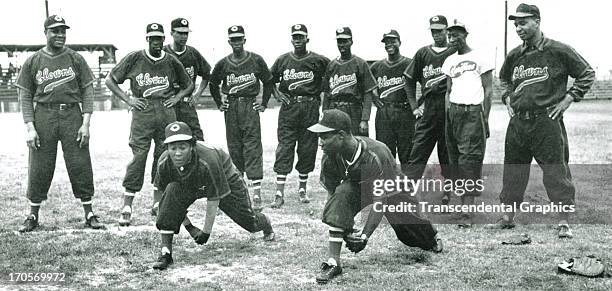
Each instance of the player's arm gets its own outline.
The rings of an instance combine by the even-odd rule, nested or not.
[[[565,66],[568,70],[568,74],[575,79],[574,83],[567,91],[564,98],[557,104],[549,116],[553,119],[555,119],[563,114],[568,109],[572,102],[578,102],[583,99],[584,96],[592,86],[595,80],[595,72],[585,59],[581,56],[572,48],[568,46],[563,46],[558,53],[560,55],[558,59],[562,60]]]
[[[481,81],[484,92],[484,99],[483,103],[484,109],[485,120],[488,120],[491,107],[493,91],[493,75],[492,70],[490,70],[481,75]]]
[[[171,57],[172,63],[173,68],[177,77],[180,89],[173,97],[170,97],[163,102],[164,106],[168,107],[172,107],[185,97],[190,96],[194,90],[195,86],[184,67],[180,61],[174,57]]]
[[[445,109],[448,109],[450,105],[450,101],[449,100],[452,89],[452,79],[451,77],[447,75],[446,77],[447,89],[445,95]]]
[[[94,109],[93,108],[94,90],[93,85],[89,85],[84,88],[83,105],[83,121],[77,133],[77,139],[76,139],[79,143],[79,147],[81,148],[88,145],[90,136],[90,129],[91,111],[84,109],[88,107],[84,104],[92,103],[90,108]]]
[[[210,73],[211,69],[210,65],[206,60],[200,53],[196,51],[197,53],[197,57],[199,60],[200,65],[199,66],[199,72],[198,74],[201,78],[199,85],[192,96],[194,103],[194,104],[198,102],[203,92],[208,85],[210,77]]]
[[[124,102],[129,106],[138,110],[143,110],[145,107],[145,102],[137,98],[131,98],[121,89],[116,81],[110,73],[106,79],[105,83],[108,89],[116,96]]]
[[[212,97],[217,106],[220,111],[227,111],[228,107],[227,101],[222,99],[221,90],[221,86],[223,71],[223,65],[221,60],[215,66],[211,74],[209,85],[209,89]]]
[[[18,93],[19,99],[21,102],[22,112],[27,130],[26,135],[26,142],[28,146],[32,149],[37,150],[40,146],[40,140],[34,125],[33,110],[34,112],[33,103],[33,95],[30,91],[25,89],[19,88]]]
[[[208,85],[209,81],[201,76],[201,80],[197,88],[192,95],[192,97],[194,101],[194,103],[197,103],[203,92]]]

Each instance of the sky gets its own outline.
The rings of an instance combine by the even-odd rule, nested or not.
[[[147,23],[158,22],[165,27],[167,34],[166,42],[170,42],[170,21],[178,16],[190,20],[192,32],[188,44],[197,48],[212,65],[231,51],[227,41],[227,27],[239,24],[245,27],[247,41],[245,49],[262,55],[270,67],[278,56],[292,49],[290,42],[290,26],[298,23],[305,24],[309,30],[309,49],[332,58],[338,55],[335,39],[335,29],[344,25],[352,28],[354,41],[353,53],[367,60],[383,59],[386,55],[381,40],[382,34],[392,28],[398,30],[402,39],[401,53],[412,58],[417,49],[432,42],[427,19],[436,14],[445,15],[450,21],[457,19],[466,24],[469,31],[468,44],[490,56],[498,69],[502,65],[504,54],[504,23],[508,23],[508,51],[521,43],[515,32],[513,22],[504,20],[504,0],[462,0],[404,1],[398,0],[376,1],[369,0],[339,1],[331,0],[285,1],[278,0],[262,1],[238,0],[214,1],[179,0],[106,0],[102,1],[84,0],[49,0],[49,13],[62,15],[71,27],[67,36],[67,43],[112,43],[118,48],[117,55],[119,59],[131,51],[146,48],[145,29]],[[599,78],[609,79],[612,65],[608,46],[596,39],[607,34],[610,5],[607,1],[589,0],[533,0],[527,3],[539,5],[542,17],[541,27],[546,36],[571,45],[596,69]],[[44,0],[4,0],[5,8],[0,19],[0,42],[4,44],[44,44],[43,25],[45,15]],[[522,1],[508,0],[508,12],[513,12]],[[11,3],[6,10],[6,2]],[[0,64],[6,65],[4,58]]]

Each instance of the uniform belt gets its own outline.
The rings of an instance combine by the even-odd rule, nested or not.
[[[243,102],[250,101],[254,101],[256,97],[254,96],[228,96],[228,101],[234,101]]]
[[[78,105],[78,103],[37,103],[37,106],[40,106],[48,109],[57,110],[65,110],[69,109]]]
[[[462,104],[452,103],[451,101],[450,105],[456,110],[463,111],[478,111],[482,110],[482,105],[480,104],[476,105],[470,104]]]
[[[359,103],[347,101],[331,101],[331,105],[332,104],[336,106],[347,106],[357,104]]]
[[[294,103],[309,102],[316,100],[316,97],[310,96],[304,96],[298,95],[296,96],[288,96],[290,103]]]
[[[519,119],[526,120],[534,119],[540,116],[544,115],[548,115],[554,109],[556,105],[554,105],[544,108],[535,109],[531,110],[527,110],[515,112],[515,114]]]
[[[387,106],[397,108],[404,108],[408,106],[410,104],[407,102],[395,102],[383,101],[384,106]]]

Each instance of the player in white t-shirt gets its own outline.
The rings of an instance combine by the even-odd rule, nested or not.
[[[443,73],[447,76],[446,107],[446,143],[448,151],[452,177],[456,181],[462,179],[464,183],[457,183],[453,185],[465,185],[461,188],[454,189],[457,195],[464,193],[461,197],[462,204],[467,205],[474,204],[474,197],[479,196],[482,191],[482,186],[467,187],[470,185],[481,185],[482,167],[488,134],[488,118],[491,105],[492,87],[492,65],[482,52],[470,49],[466,41],[468,32],[464,25],[456,20],[454,24],[448,27],[448,33],[450,45],[456,48],[457,52],[446,59],[442,67]],[[462,213],[458,227],[472,227],[472,213]]]

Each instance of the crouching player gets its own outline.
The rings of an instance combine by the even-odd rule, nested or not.
[[[161,155],[155,180],[155,187],[163,193],[160,202],[156,225],[161,234],[161,254],[153,268],[163,270],[173,263],[172,254],[172,243],[174,234],[178,233],[182,222],[186,229],[198,244],[205,244],[209,239],[218,209],[220,209],[234,221],[247,231],[254,233],[263,230],[265,242],[274,240],[275,236],[269,220],[264,214],[254,212],[251,206],[247,187],[240,173],[232,162],[228,154],[220,149],[210,147],[194,140],[191,129],[184,122],[174,122],[165,127],[165,138],[164,142],[167,146],[167,150]],[[192,225],[186,216],[188,207],[200,198],[207,198],[207,205],[205,223],[202,230]]]
[[[323,117],[319,123],[309,127],[309,131],[319,133],[321,147],[324,153],[321,164],[321,183],[328,192],[328,198],[323,213],[323,222],[329,226],[328,261],[323,263],[316,279],[318,283],[324,284],[343,272],[340,263],[340,256],[343,239],[351,251],[357,253],[364,249],[370,237],[385,215],[399,240],[406,245],[436,252],[442,252],[442,242],[437,237],[437,232],[429,221],[412,212],[386,212],[373,210],[369,213],[365,226],[360,234],[353,233],[354,217],[366,206],[379,202],[385,205],[402,205],[408,203],[418,206],[418,200],[407,192],[395,191],[375,196],[373,184],[375,180],[393,180],[403,175],[390,150],[382,143],[363,136],[354,136],[351,131],[351,120],[347,113],[335,109],[324,111]]]

